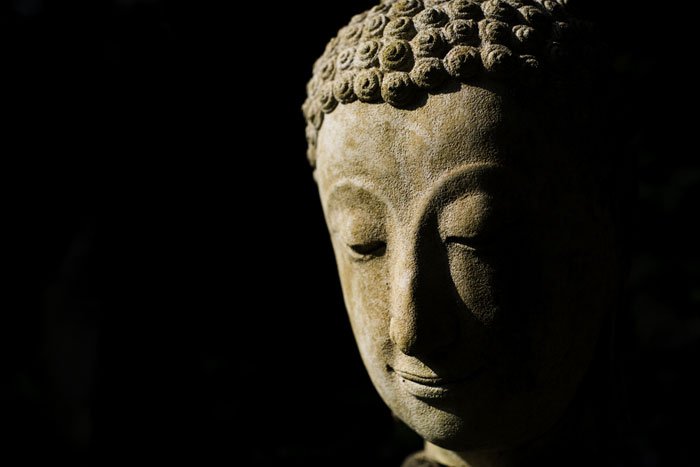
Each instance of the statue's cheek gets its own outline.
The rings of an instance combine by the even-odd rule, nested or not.
[[[389,297],[390,293],[387,262],[381,258],[365,261],[356,261],[342,249],[336,249],[336,257],[345,303],[355,334],[371,333],[375,335],[388,335],[389,307]]]
[[[485,255],[471,251],[466,251],[458,247],[450,247],[448,252],[451,278],[457,295],[468,312],[481,323],[489,324],[499,317],[505,305],[506,298],[512,295],[509,273],[510,269],[500,257]]]

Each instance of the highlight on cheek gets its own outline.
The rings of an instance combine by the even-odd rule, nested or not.
[[[504,297],[508,295],[507,288],[508,265],[514,262],[511,238],[513,233],[512,203],[483,191],[469,191],[446,204],[438,215],[438,226],[448,260],[451,279],[460,298],[474,318],[483,325],[489,326],[501,312]]]

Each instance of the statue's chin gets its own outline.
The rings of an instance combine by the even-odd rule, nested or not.
[[[396,416],[426,441],[442,448],[454,451],[493,450],[509,449],[526,440],[529,434],[538,434],[540,427],[533,426],[532,420],[500,409],[503,404],[496,404],[488,394],[494,393],[482,387],[486,381],[477,381],[464,387],[462,391],[441,393],[438,389],[416,387],[378,369],[370,372],[374,384],[383,400]]]
[[[444,449],[452,451],[502,451],[516,448],[546,433],[561,415],[558,407],[553,406],[542,412],[541,417],[530,417],[524,411],[503,412],[486,401],[475,403],[462,402],[454,405],[448,403],[442,404],[439,408],[432,404],[409,397],[395,398],[390,405],[398,417],[426,441]]]
[[[427,418],[421,417],[405,422],[426,441],[445,449],[456,451],[493,450],[504,448],[502,434],[490,436],[488,432],[478,430],[477,425],[472,425],[457,415],[442,412]]]

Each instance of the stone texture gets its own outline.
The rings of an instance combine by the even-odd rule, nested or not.
[[[361,87],[359,97],[365,102],[386,102],[397,107],[407,107],[420,101],[424,94],[414,92],[416,85],[425,92],[434,92],[444,81],[434,79],[435,67],[419,66],[418,57],[440,59],[454,81],[467,83],[482,74],[501,74],[526,87],[552,85],[546,81],[530,79],[530,70],[541,62],[552,69],[549,78],[571,70],[570,63],[580,64],[587,60],[585,48],[579,39],[587,30],[585,24],[570,17],[562,5],[555,1],[454,0],[439,2],[423,2],[419,0],[384,0],[381,4],[352,19],[329,44],[323,56],[317,61],[304,110],[309,127],[309,159],[314,164],[318,112],[329,113],[336,109],[333,105],[318,105],[319,101],[328,102],[328,89],[343,87],[348,80],[357,79],[365,83],[368,76],[379,82],[372,86],[371,96],[363,98],[367,90]],[[407,72],[411,83],[397,87],[390,94],[373,91],[382,88],[382,79],[394,80],[393,71]],[[344,100],[349,102],[353,100],[349,95]]]
[[[412,461],[451,465],[518,465],[517,461],[503,456],[544,436],[565,414],[592,360],[602,327],[616,306],[618,275],[614,222],[598,180],[601,168],[596,157],[595,121],[583,105],[570,105],[562,89],[579,89],[577,84],[524,92],[518,60],[537,70],[538,56],[519,56],[515,49],[531,48],[546,19],[568,21],[562,5],[527,1],[465,1],[429,2],[430,12],[421,1],[384,2],[356,21],[373,40],[359,45],[360,59],[352,87],[358,100],[349,97],[349,78],[333,88],[342,104],[331,107],[311,85],[305,111],[314,135],[309,149],[336,258],[346,306],[362,359],[377,391],[394,413],[426,440],[426,451]],[[418,29],[427,24],[432,32],[447,19],[466,22],[445,36],[451,48],[442,58],[421,55],[417,61],[407,39],[382,39],[380,31],[397,18],[409,17]],[[315,67],[330,82],[329,58],[345,52],[332,47]],[[512,31],[519,45],[510,49],[503,34]],[[313,107],[325,112],[321,123],[314,119]],[[546,79],[564,76],[550,66]],[[481,43],[470,36],[477,29]],[[416,77],[416,69],[425,70],[425,76]],[[442,40],[443,31],[430,40]],[[433,87],[443,92],[424,93]]]

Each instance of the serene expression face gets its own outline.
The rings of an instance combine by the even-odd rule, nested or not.
[[[318,139],[316,176],[338,266],[346,305],[363,361],[379,394],[395,414],[427,440],[450,450],[496,449],[516,446],[547,431],[562,415],[573,396],[590,361],[603,317],[612,308],[612,245],[609,224],[567,171],[565,147],[549,135],[542,121],[496,92],[478,87],[464,87],[456,93],[432,95],[425,105],[409,112],[386,105],[353,104],[340,106],[325,119]]]

